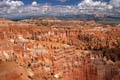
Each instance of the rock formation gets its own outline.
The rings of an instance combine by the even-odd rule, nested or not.
[[[0,80],[54,80],[120,80],[120,33],[119,35],[120,30],[120,26],[119,24],[115,24],[113,25],[96,23],[95,21],[88,21],[70,20],[64,21],[66,20],[51,19],[47,18],[45,19],[39,18],[41,19],[30,19],[19,21],[12,21],[4,19],[0,19]]]

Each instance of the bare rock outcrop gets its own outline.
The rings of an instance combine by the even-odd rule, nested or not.
[[[18,21],[13,21],[1,19],[0,22],[1,23],[0,28],[0,80],[54,80],[120,80],[120,36],[119,31],[120,33],[120,29],[119,25],[108,25],[96,23],[95,21],[89,21],[69,20],[67,21],[63,20],[53,19],[45,18],[47,19],[34,19]]]

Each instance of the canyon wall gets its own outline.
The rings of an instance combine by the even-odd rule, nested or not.
[[[120,29],[120,24],[112,25],[99,24],[93,21],[77,21],[79,20],[73,21],[51,20],[41,20],[44,21],[38,20],[26,20],[14,22],[15,21],[3,20],[4,19],[0,20],[0,74],[0,80],[6,80],[10,79],[11,80],[120,80],[120,33],[119,35]],[[7,66],[10,65],[12,66]]]

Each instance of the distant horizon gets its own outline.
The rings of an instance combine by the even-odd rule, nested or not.
[[[94,21],[98,23],[107,24],[120,24],[120,16],[119,18],[117,17],[110,17],[112,16],[106,17],[92,17],[94,16],[89,17],[85,16],[87,17],[82,17],[84,16],[80,17],[79,15],[75,15],[71,16],[33,16],[35,17],[31,16],[27,17],[29,16],[25,17],[19,18],[8,18],[0,17],[1,18],[14,21],[26,20],[26,19],[30,20],[28,19],[47,19],[45,18],[50,19],[48,18],[55,20],[53,19],[64,20],[74,20],[87,21]]]

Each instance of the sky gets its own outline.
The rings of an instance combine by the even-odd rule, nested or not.
[[[76,5],[81,2],[82,0],[20,0],[24,2],[24,4],[31,4],[34,1],[38,2],[38,3],[43,3],[44,4],[44,3],[48,3],[53,5]],[[101,1],[106,1],[106,2],[109,2],[110,0],[101,0]],[[96,1],[100,1],[100,0],[96,0]],[[95,1],[95,0],[94,1]]]
[[[57,15],[55,16],[64,15],[78,15],[85,14],[106,15],[114,16],[119,17],[120,15],[120,0],[0,0],[0,17],[9,18],[13,18],[30,16],[34,16],[51,15]]]
[[[26,4],[30,4],[34,1],[38,2],[39,3],[43,3],[41,4],[48,3],[54,5],[74,5],[78,3],[79,2],[81,1],[79,0],[21,0]]]

